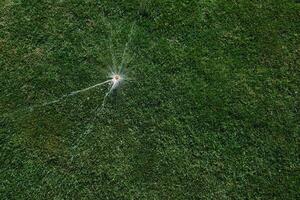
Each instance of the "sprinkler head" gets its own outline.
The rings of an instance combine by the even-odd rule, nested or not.
[[[122,81],[122,79],[123,79],[121,75],[117,74],[113,74],[111,78],[112,78],[112,81],[114,84]]]
[[[115,80],[119,80],[120,78],[120,76],[119,75],[115,75],[114,78]]]
[[[117,88],[124,79],[122,75],[118,74],[112,74],[111,79],[112,85],[111,89],[113,90]]]

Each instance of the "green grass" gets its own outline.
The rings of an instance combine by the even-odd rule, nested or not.
[[[0,91],[1,126],[0,137],[0,199],[285,199],[298,199],[300,194],[299,161],[300,105],[300,5],[291,0],[240,0],[103,0],[62,0],[58,1],[42,0],[2,0],[0,4]],[[106,79],[108,69],[112,64],[109,45],[113,43],[113,51],[119,63],[132,25],[134,25],[134,33],[129,44],[128,56],[134,56],[132,62],[127,66],[128,76],[134,80],[124,85],[115,97],[108,98],[105,108],[96,114],[93,110],[100,105],[107,88],[103,87],[75,96],[56,104],[31,110],[26,108],[58,98],[63,94],[95,84]],[[110,34],[108,23],[114,28]]]

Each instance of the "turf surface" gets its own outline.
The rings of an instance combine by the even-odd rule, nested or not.
[[[299,176],[300,90],[300,4],[290,0],[148,0],[62,0],[58,1],[42,0],[0,0],[0,91],[1,126],[0,137],[0,199],[7,199],[295,199],[299,198],[300,180]],[[131,80],[109,97],[103,109],[96,109],[102,102],[107,87],[100,87],[45,107],[29,108],[55,99],[65,94],[106,80],[108,69],[113,65],[112,53],[119,65],[123,58],[132,60],[126,67],[126,74]],[[123,57],[123,49],[127,42],[128,50]]]

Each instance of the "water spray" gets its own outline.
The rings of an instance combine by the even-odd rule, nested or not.
[[[95,88],[106,84],[109,84],[109,89],[107,93],[105,95],[103,101],[102,106],[104,106],[105,101],[108,95],[109,96],[112,92],[112,91],[116,90],[125,79],[123,74],[122,76],[119,72],[112,72],[112,74],[108,77],[111,78],[105,81],[94,85],[86,88],[74,91],[68,94],[64,95],[59,98],[55,100],[44,103],[41,105],[35,106],[31,108],[38,107],[40,107],[49,105],[57,103],[67,98],[78,94]]]

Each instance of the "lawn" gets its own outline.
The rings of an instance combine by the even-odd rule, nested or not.
[[[300,172],[300,4],[292,0],[85,0],[0,0],[0,92],[0,199],[173,199],[274,199],[293,200],[300,198]],[[126,79],[123,85],[107,97],[103,107],[102,103],[109,85],[97,87],[46,106],[39,106],[71,92],[105,81],[111,68],[124,64]]]

